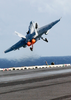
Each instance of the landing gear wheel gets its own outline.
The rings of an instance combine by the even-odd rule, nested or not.
[[[30,50],[33,51],[33,49],[34,48],[30,47]]]
[[[45,41],[48,42],[47,38],[45,38]]]

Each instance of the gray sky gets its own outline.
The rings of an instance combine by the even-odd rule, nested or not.
[[[71,40],[71,0],[0,0],[0,58],[15,58],[30,57],[49,56],[66,56],[71,55],[71,46],[70,48]],[[32,53],[29,49],[29,47],[25,48],[21,48],[20,50],[13,51],[9,53],[5,54],[3,52],[11,46],[20,40],[20,37],[16,36],[17,35],[13,32],[16,31],[24,35],[26,35],[27,30],[28,32],[28,27],[31,20],[36,22],[38,23],[40,27],[50,23],[51,22],[56,20],[60,18],[61,17],[62,17],[61,21],[53,27],[50,31],[48,35],[44,35],[42,36],[47,38],[49,42],[47,43],[41,40],[34,44],[34,50]]]

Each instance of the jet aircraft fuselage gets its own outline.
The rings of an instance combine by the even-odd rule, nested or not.
[[[24,36],[21,34],[15,31],[15,32],[18,36],[22,38],[21,40],[12,46],[8,49],[3,52],[5,53],[10,52],[10,51],[18,49],[21,47],[24,47],[25,49],[26,46],[32,46],[32,47],[30,47],[30,50],[33,51],[33,47],[33,44],[37,42],[37,41],[41,39],[47,42],[49,41],[45,38],[45,39],[41,36],[44,34],[46,34],[47,35],[50,29],[61,20],[59,19],[49,24],[42,27],[39,27],[37,23],[32,21],[30,22],[29,29],[26,35],[27,36]]]

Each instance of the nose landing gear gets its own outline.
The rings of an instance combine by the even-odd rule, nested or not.
[[[33,51],[33,49],[34,48],[30,47],[30,50]]]
[[[30,50],[33,51],[33,44],[31,48],[30,46]]]

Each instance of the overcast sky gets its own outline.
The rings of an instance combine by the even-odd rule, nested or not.
[[[48,56],[71,56],[71,0],[0,0],[0,58],[10,58],[10,59],[14,58],[31,57]],[[43,26],[52,22],[60,18],[61,17],[62,17],[61,21],[54,26],[50,31],[48,35],[44,35],[42,36],[47,38],[49,42],[47,43],[41,40],[34,44],[34,49],[32,53],[29,48],[30,47],[25,48],[21,48],[20,50],[13,51],[9,53],[5,54],[3,52],[11,46],[20,40],[20,37],[19,37],[13,32],[16,31],[24,35],[26,35],[27,30],[28,32],[28,27],[31,20],[37,22],[39,25],[39,27]]]

